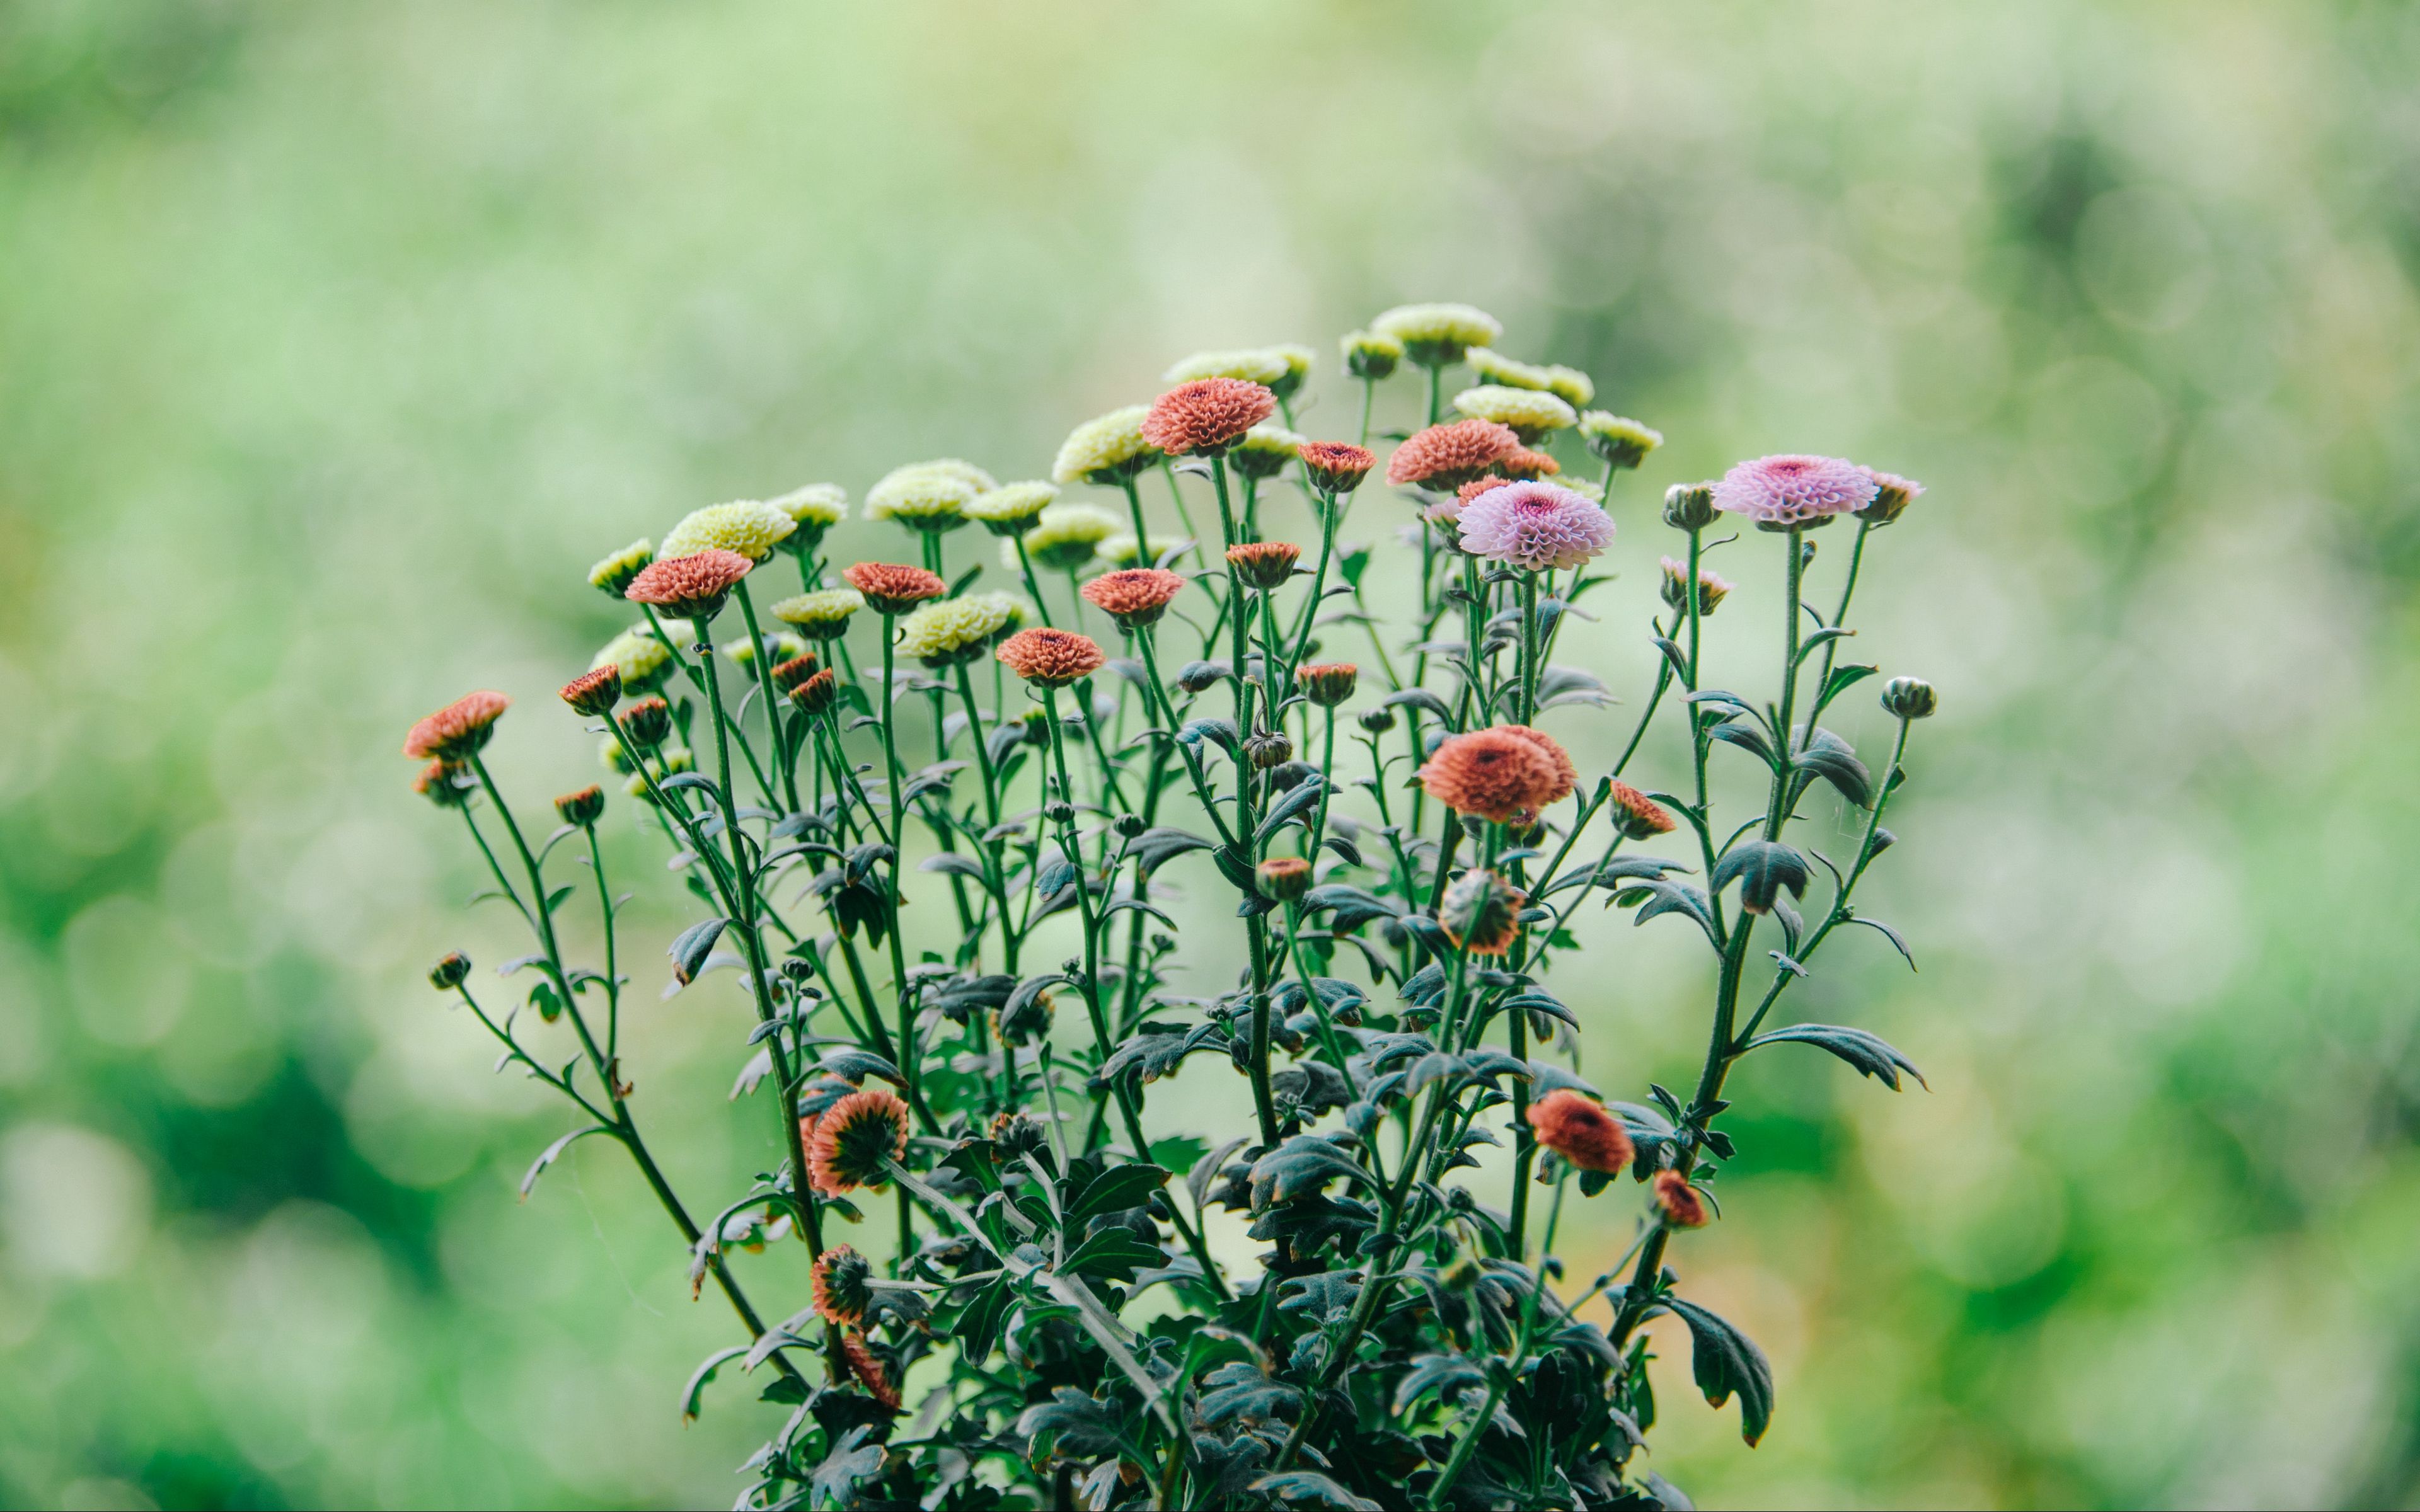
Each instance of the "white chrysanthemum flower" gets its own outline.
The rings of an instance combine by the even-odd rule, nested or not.
[[[1312,348],[1297,344],[1280,344],[1264,349],[1267,353],[1285,363],[1285,374],[1268,386],[1280,400],[1290,399],[1307,382],[1316,360],[1316,353]]]
[[[1097,507],[1078,503],[1055,504],[1043,511],[1036,524],[1020,538],[1026,553],[1037,569],[1067,572],[1091,561],[1100,542],[1120,531],[1120,517]],[[1016,564],[1015,543],[1003,542],[1003,560],[1012,568]]]
[[[1592,378],[1583,371],[1562,364],[1550,364],[1544,369],[1548,378],[1544,387],[1576,409],[1583,408],[1591,402],[1595,395],[1595,386]]]
[[[730,550],[762,563],[797,529],[797,522],[786,511],[760,501],[736,501],[695,509],[664,535],[657,553],[659,559],[673,559],[710,549]]]
[[[1273,476],[1297,458],[1306,439],[1297,433],[1267,421],[1253,426],[1232,446],[1229,455],[1229,461],[1246,477],[1264,478]]]
[[[1502,326],[1495,317],[1468,304],[1449,302],[1399,305],[1381,314],[1371,322],[1371,331],[1401,340],[1410,360],[1423,365],[1441,365],[1462,360],[1468,348],[1492,347],[1502,335]]]
[[[810,640],[830,640],[845,633],[849,618],[864,607],[865,599],[856,589],[844,587],[818,590],[791,596],[772,605],[769,612],[775,618],[790,625]]]
[[[1551,386],[1551,374],[1547,367],[1519,361],[1488,347],[1473,347],[1466,352],[1466,361],[1479,377],[1487,383],[1524,390],[1547,391]]]
[[[592,585],[618,599],[642,570],[653,563],[654,553],[649,543],[643,538],[596,563],[590,569],[588,579]]]
[[[980,655],[1009,621],[1012,606],[1006,594],[989,594],[926,602],[898,621],[898,650],[931,666],[944,666]]]
[[[1052,480],[1062,484],[1082,481],[1108,486],[1130,477],[1161,460],[1161,450],[1142,436],[1141,424],[1150,411],[1148,406],[1130,406],[1105,414],[1074,428],[1063,444],[1052,466]]]
[[[920,472],[935,473],[963,482],[979,493],[998,486],[998,480],[985,470],[960,458],[938,458],[904,465],[894,469],[875,486],[878,487],[906,474]]]
[[[868,518],[896,521],[916,531],[939,534],[965,524],[964,508],[992,485],[978,486],[961,473],[936,464],[920,464],[892,471],[868,490],[865,500]]]
[[[1389,378],[1405,356],[1405,344],[1395,336],[1373,331],[1355,331],[1341,338],[1340,344],[1347,374],[1357,378],[1376,380]]]
[[[1178,383],[1216,378],[1233,378],[1273,387],[1289,374],[1289,361],[1275,348],[1250,349],[1198,352],[1179,361],[1161,375],[1164,382]]]
[[[1055,484],[1037,481],[1012,483],[981,494],[964,507],[966,517],[984,525],[992,534],[1003,536],[1016,534],[1030,528],[1044,509],[1058,500],[1061,491]]]
[[[1490,384],[1465,390],[1453,398],[1453,408],[1463,415],[1508,425],[1517,433],[1526,445],[1548,431],[1574,426],[1578,415],[1568,403],[1549,393]]]
[[[673,656],[650,626],[644,624],[621,633],[606,643],[592,659],[591,671],[610,665],[616,667],[626,692],[644,692],[657,687],[673,665]],[[686,620],[665,619],[660,622],[664,634],[676,645],[694,640],[694,627]]]
[[[781,509],[802,528],[827,530],[846,518],[847,494],[839,485],[816,482],[766,501],[775,507]]]
[[[1597,457],[1622,468],[1636,468],[1647,454],[1663,443],[1661,433],[1637,422],[1602,410],[1588,410],[1578,418],[1578,431],[1589,450]]]
[[[1147,555],[1138,551],[1138,536],[1131,531],[1123,531],[1103,538],[1095,548],[1097,559],[1113,569],[1156,566],[1193,543],[1187,538],[1178,536],[1154,536],[1150,537]]]

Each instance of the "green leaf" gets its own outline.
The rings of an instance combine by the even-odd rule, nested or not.
[[[1740,1397],[1743,1439],[1753,1447],[1768,1427],[1774,1406],[1774,1387],[1769,1364],[1760,1349],[1741,1330],[1702,1306],[1675,1297],[1667,1297],[1664,1302],[1686,1322],[1693,1341],[1693,1378],[1710,1405],[1720,1408],[1735,1391]]]
[[[959,1358],[964,1364],[980,1367],[996,1348],[1015,1295],[1009,1279],[1003,1275],[985,1287],[962,1310],[951,1333],[959,1343]]]
[[[1105,1405],[1074,1387],[1062,1386],[1054,1389],[1052,1400],[1028,1408],[1016,1420],[1016,1432],[1030,1441],[1038,1441],[1047,1435],[1055,1440],[1061,1451],[1079,1458],[1106,1455],[1119,1449],[1124,1442],[1120,1428]]]
[[[1785,888],[1794,897],[1803,897],[1810,877],[1806,859],[1792,847],[1775,841],[1746,840],[1738,842],[1717,861],[1710,884],[1717,894],[1733,880],[1741,880],[1743,906],[1752,913],[1767,912],[1776,895]]]
[[[1485,1384],[1485,1374],[1478,1364],[1456,1354],[1430,1353],[1416,1357],[1411,1367],[1397,1382],[1392,1410],[1399,1414],[1408,1412],[1421,1397],[1433,1392],[1443,1397],[1460,1387]]]
[[[1060,1271],[1124,1283],[1131,1282],[1137,1271],[1165,1264],[1167,1256],[1158,1247],[1145,1243],[1131,1229],[1113,1224],[1094,1232],[1071,1252]]]
[[[1257,1211],[1274,1201],[1282,1201],[1319,1191],[1330,1180],[1342,1180],[1374,1185],[1372,1176],[1330,1141],[1305,1134],[1287,1139],[1276,1149],[1262,1156],[1252,1166],[1250,1178],[1253,1209]]]
[[[1218,1427],[1232,1422],[1254,1423],[1295,1419],[1301,1412],[1302,1398],[1298,1388],[1271,1379],[1252,1361],[1237,1361],[1225,1364],[1203,1378],[1204,1390],[1200,1404],[1201,1420],[1208,1427]]]
[[[1104,1213],[1132,1209],[1142,1205],[1150,1194],[1160,1189],[1171,1180],[1172,1172],[1152,1164],[1131,1164],[1106,1168],[1086,1183],[1069,1193],[1063,1201],[1064,1222],[1071,1229],[1088,1219]]]
[[[1777,767],[1778,759],[1764,731],[1756,724],[1728,721],[1713,727],[1708,733],[1712,738],[1734,745],[1751,752],[1763,761],[1768,767]]]
[[[879,1474],[887,1454],[882,1444],[866,1444],[861,1442],[873,1429],[872,1424],[861,1424],[843,1434],[813,1473],[811,1496],[814,1504],[852,1505],[854,1489],[858,1481]]]
[[[1870,775],[1848,743],[1831,732],[1818,727],[1811,732],[1806,748],[1792,760],[1794,769],[1823,779],[1853,804],[1862,809],[1870,803]]]
[[[1296,1470],[1262,1476],[1250,1483],[1249,1489],[1286,1502],[1306,1502],[1342,1509],[1345,1512],[1381,1512],[1381,1504],[1356,1495],[1327,1476],[1315,1472]]]
[[[738,1345],[723,1349],[708,1356],[691,1375],[685,1386],[682,1397],[682,1417],[685,1422],[696,1420],[700,1412],[702,1393],[721,1365],[749,1352],[752,1345]]]
[[[577,889],[577,884],[566,884],[550,894],[546,901],[545,909],[550,915],[557,910]]]
[[[715,917],[690,926],[675,938],[667,951],[673,962],[675,979],[683,985],[689,984],[702,968],[713,946],[731,922],[728,918]]]
[[[576,1130],[558,1138],[546,1148],[528,1169],[520,1185],[520,1196],[525,1201],[540,1176],[577,1140],[587,1135],[614,1133],[610,1125],[595,1124]]]
[[[1879,669],[1874,665],[1846,664],[1835,667],[1825,683],[1820,696],[1820,703],[1827,704],[1849,687],[1865,678],[1875,674]]]
[[[1776,1042],[1807,1042],[1828,1051],[1864,1074],[1880,1080],[1896,1091],[1900,1089],[1900,1072],[1904,1072],[1930,1088],[1918,1069],[1886,1041],[1866,1030],[1848,1026],[1803,1024],[1765,1033],[1749,1041],[1747,1049]]]
[[[1358,1271],[1332,1270],[1311,1275],[1288,1278],[1280,1282],[1280,1309],[1315,1326],[1342,1321],[1351,1311],[1359,1294],[1362,1280]]]
[[[1913,972],[1916,967],[1912,953],[1905,940],[1896,929],[1881,921],[1852,914],[1845,918],[1846,922],[1863,925],[1875,930],[1884,934],[1907,962]]]
[[[1378,897],[1359,887],[1342,884],[1327,884],[1311,888],[1302,899],[1305,915],[1332,910],[1333,916],[1328,927],[1336,933],[1349,933],[1374,920],[1401,918],[1406,910],[1401,903]]]
[[[1255,844],[1264,843],[1281,826],[1315,805],[1325,790],[1325,782],[1314,777],[1309,777],[1279,797],[1262,819],[1255,832]]]
[[[1140,861],[1145,872],[1154,872],[1174,856],[1195,850],[1215,848],[1214,841],[1172,826],[1157,826],[1147,829],[1128,842],[1125,855]]]
[[[1657,878],[1639,878],[1634,887],[1616,894],[1614,902],[1624,906],[1639,905],[1634,923],[1637,926],[1664,914],[1678,913],[1696,920],[1711,945],[1714,943],[1712,903],[1705,893],[1695,887]]]

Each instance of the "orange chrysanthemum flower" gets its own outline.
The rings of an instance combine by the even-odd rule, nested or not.
[[[861,1335],[849,1331],[843,1335],[843,1353],[850,1372],[876,1401],[891,1412],[900,1411],[903,1398],[880,1361],[876,1357]]]
[[[1532,822],[1564,780],[1551,758],[1529,738],[1499,729],[1487,729],[1446,739],[1417,774],[1426,792],[1457,812],[1504,824]]]
[[[414,792],[442,808],[457,807],[468,804],[471,790],[460,781],[467,774],[467,764],[441,760],[430,761],[417,775],[413,783]]]
[[[885,1089],[870,1088],[844,1096],[815,1119],[808,1142],[813,1185],[832,1194],[885,1183],[884,1160],[897,1161],[905,1156],[908,1134],[908,1108],[899,1098]]]
[[[1544,732],[1525,725],[1508,724],[1495,727],[1528,740],[1548,758],[1555,767],[1558,779],[1558,786],[1546,802],[1550,804],[1567,798],[1576,787],[1578,776],[1575,764],[1563,747]]]
[[[480,689],[417,721],[411,729],[402,748],[405,755],[417,759],[459,760],[478,750],[488,742],[494,723],[510,704],[510,699],[501,692]]]
[[[675,617],[691,620],[701,626],[721,609],[733,587],[753,568],[753,560],[737,552],[714,548],[655,562],[634,578],[623,595],[631,601],[660,607]]]
[[[811,652],[779,662],[768,671],[775,687],[787,693],[816,674],[819,665],[818,658]]]
[[[571,681],[561,688],[559,697],[576,712],[587,716],[600,716],[610,711],[620,699],[622,681],[618,666],[610,662]]]
[[[1560,471],[1559,463],[1548,455],[1526,448],[1520,448],[1497,460],[1495,467],[1512,480],[1531,481],[1558,474]]]
[[[1185,579],[1173,572],[1156,568],[1140,567],[1113,571],[1089,580],[1079,589],[1083,597],[1110,615],[1122,628],[1134,629],[1156,624],[1185,585]]]
[[[853,1328],[863,1325],[872,1299],[872,1289],[865,1284],[873,1273],[869,1261],[850,1245],[839,1244],[824,1250],[811,1270],[811,1301],[814,1312],[828,1322]]]
[[[842,578],[863,596],[869,606],[884,616],[896,616],[927,600],[943,596],[948,586],[940,577],[922,567],[876,563],[858,563],[843,570]]]
[[[1674,1227],[1692,1228],[1702,1227],[1709,1221],[1710,1213],[1703,1198],[1681,1171],[1666,1170],[1655,1174],[1652,1183],[1655,1201],[1668,1225]]]
[[[1475,418],[1429,427],[1412,435],[1399,446],[1388,462],[1386,480],[1391,485],[1421,484],[1439,488],[1454,487],[1479,474],[1499,459],[1522,449],[1519,438],[1509,425]]]
[[[1300,548],[1293,544],[1281,542],[1250,542],[1229,547],[1224,555],[1244,583],[1250,587],[1266,591],[1281,586],[1290,579],[1300,554]]]
[[[1274,393],[1259,383],[1228,378],[1209,378],[1183,383],[1160,395],[1140,426],[1142,438],[1171,455],[1219,452],[1276,410]]]
[[[1640,841],[1673,831],[1677,822],[1668,810],[1636,788],[1618,780],[1612,783],[1608,796],[1613,810],[1611,817],[1615,827],[1630,840]]]
[[[832,706],[837,700],[837,681],[835,669],[826,668],[813,673],[802,682],[787,690],[787,695],[795,705],[803,712],[811,715],[822,713]]]
[[[1311,441],[1301,444],[1297,452],[1314,487],[1330,494],[1343,494],[1355,490],[1375,465],[1375,454],[1363,446],[1335,441]]]
[[[1539,1142],[1579,1169],[1608,1174],[1620,1173],[1635,1157],[1635,1146],[1621,1121],[1601,1104],[1575,1090],[1565,1088],[1551,1091],[1529,1106],[1527,1116]]]
[[[1088,636],[1049,626],[1023,629],[998,647],[995,657],[1025,681],[1050,687],[1065,687],[1093,674],[1105,665],[1108,658],[1100,646]]]

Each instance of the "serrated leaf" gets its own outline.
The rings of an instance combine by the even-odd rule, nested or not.
[[[1485,1385],[1485,1373],[1478,1364],[1456,1354],[1431,1353],[1418,1356],[1396,1385],[1392,1409],[1398,1415],[1408,1411],[1423,1396],[1435,1392],[1443,1396],[1465,1385]]]
[[[1282,1201],[1319,1191],[1329,1181],[1342,1180],[1373,1185],[1373,1177],[1330,1141],[1306,1134],[1293,1136],[1254,1163],[1250,1175],[1252,1208],[1257,1211],[1274,1201]]]
[[[1096,1215],[1140,1207],[1151,1194],[1163,1188],[1173,1173],[1156,1165],[1138,1163],[1108,1167],[1067,1196],[1063,1202],[1064,1221],[1069,1229]]]
[[[1763,1033],[1748,1042],[1747,1049],[1776,1042],[1807,1042],[1824,1049],[1851,1065],[1862,1074],[1879,1079],[1894,1090],[1900,1090],[1900,1074],[1902,1071],[1929,1088],[1919,1070],[1900,1053],[1879,1037],[1862,1029],[1849,1026],[1805,1024]]]
[[[1124,1284],[1131,1281],[1138,1271],[1163,1264],[1167,1257],[1160,1249],[1140,1240],[1132,1229],[1112,1224],[1092,1233],[1069,1254],[1063,1264],[1057,1268],[1063,1273],[1095,1276]]]
[[[1254,1423],[1294,1419],[1299,1415],[1303,1398],[1298,1388],[1269,1378],[1254,1361],[1233,1361],[1205,1375],[1199,1411],[1202,1421],[1207,1427],[1219,1427],[1233,1422]]]
[[[1641,925],[1652,918],[1668,913],[1680,913],[1698,923],[1711,944],[1714,943],[1712,904],[1705,893],[1694,887],[1658,878],[1640,878],[1635,883],[1636,890],[1648,896],[1636,900],[1639,906],[1633,924]],[[1616,902],[1633,900],[1633,892],[1617,894]]]
[[[1769,1425],[1774,1406],[1774,1389],[1769,1363],[1756,1344],[1732,1324],[1704,1307],[1677,1297],[1667,1297],[1664,1302],[1687,1323],[1693,1345],[1693,1378],[1710,1405],[1720,1408],[1734,1392],[1740,1396],[1743,1440],[1752,1446],[1761,1439]]]

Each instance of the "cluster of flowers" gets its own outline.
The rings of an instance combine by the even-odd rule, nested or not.
[[[459,953],[431,978],[584,1119],[535,1164],[523,1189],[583,1135],[623,1145],[747,1331],[690,1381],[688,1412],[724,1365],[772,1371],[762,1396],[795,1409],[751,1464],[745,1505],[1686,1505],[1641,1457],[1654,1416],[1644,1322],[1680,1318],[1709,1401],[1737,1399],[1751,1444],[1773,1412],[1771,1373],[1745,1334],[1680,1290],[1668,1245],[1717,1213],[1712,1190],[1738,1149],[1719,1123],[1730,1070],[1764,1044],[1807,1043],[1895,1088],[1915,1067],[1867,1030],[1766,1019],[1838,926],[1867,924],[1851,897],[1893,837],[1880,824],[1931,688],[1902,677],[1883,688],[1897,741],[1880,777],[1822,716],[1876,667],[1835,662],[1869,534],[1900,519],[1920,486],[1835,457],[1773,455],[1666,493],[1661,517],[1686,547],[1666,558],[1648,629],[1664,658],[1613,768],[1590,779],[1541,720],[1608,707],[1606,685],[1553,655],[1618,528],[1606,501],[1662,438],[1592,403],[1587,374],[1503,357],[1493,317],[1448,303],[1393,309],[1342,343],[1362,406],[1355,440],[1309,440],[1293,428],[1315,354],[1296,346],[1197,355],[1168,371],[1164,393],[1076,428],[1046,481],[1007,482],[954,458],[903,466],[868,490],[864,516],[907,530],[917,563],[827,560],[848,499],[832,485],[706,508],[595,564],[589,581],[643,616],[563,688],[705,915],[669,944],[669,995],[726,969],[753,1011],[737,1092],[768,1103],[784,1158],[701,1225],[665,1180],[638,1127],[618,1039],[626,973],[603,869],[601,786],[564,795],[555,834],[530,845],[481,756],[508,700],[473,692],[411,729],[421,793],[459,816],[538,945],[526,1003],[579,1041],[572,1060],[544,1057],[477,998]],[[1710,949],[1712,1037],[1694,1093],[1612,1100],[1575,1073],[1579,1016],[1545,984],[1587,898],[1694,926]],[[1734,590],[1705,564],[1725,517],[1782,537],[1788,556],[1778,687],[1761,706],[1701,679],[1701,626]],[[1385,573],[1340,535],[1379,458],[1370,446],[1377,387],[1406,363],[1427,374],[1425,421],[1395,444],[1381,476],[1405,497],[1409,553]],[[1627,1174],[1644,1188],[1633,1251],[1582,1294],[1563,1295],[1553,1245],[1567,1187],[1592,1197]],[[1249,1124],[1189,1129],[1145,1100],[1200,1054],[1249,1083]],[[572,840],[593,871],[601,970],[574,963],[548,856]],[[1179,952],[1179,880],[1232,888],[1240,949]],[[1858,847],[1841,865],[1791,843],[1789,825],[1818,785],[1857,815]],[[1691,764],[1667,794],[1622,779],[1662,709],[1683,722]],[[1709,763],[1723,748],[1760,770],[1761,816],[1728,833],[1714,818]],[[1846,517],[1856,532],[1828,615],[1805,597],[1815,531]],[[999,541],[1007,591],[975,590],[989,563],[951,563],[946,538],[971,521]],[[805,1306],[769,1322],[740,1283],[737,1255],[766,1253],[759,1286],[805,1288]],[[1244,1274],[1218,1260],[1210,1237],[1231,1223],[1270,1246]],[[753,588],[782,556],[799,587],[759,607]],[[1761,995],[1748,981],[1759,926],[1779,933]],[[1153,532],[1142,484],[1157,474],[1177,528]],[[1382,584],[1412,609],[1390,632],[1368,594]],[[1356,702],[1359,760],[1339,755],[1339,715]],[[1122,511],[1060,500],[1075,486],[1109,490]],[[1267,534],[1280,515],[1311,527],[1312,548]],[[908,929],[909,896],[953,927]],[[880,1242],[839,1243],[832,1224],[869,1225]],[[1138,1295],[1162,1286],[1173,1300],[1139,1323]],[[1444,374],[1466,364],[1481,381],[1447,398]],[[771,1260],[793,1242],[807,1252],[796,1276]],[[1673,838],[1684,860],[1623,850]],[[1359,637],[1373,671],[1334,651]]]

